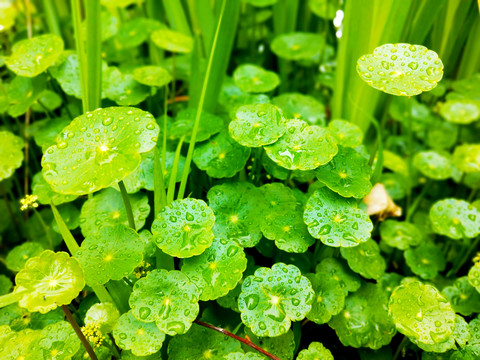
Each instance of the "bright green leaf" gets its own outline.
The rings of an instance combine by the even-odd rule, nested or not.
[[[143,261],[143,243],[139,236],[133,229],[121,224],[117,224],[112,226],[107,226],[102,228],[96,232],[87,236],[76,253],[75,256],[79,261],[84,271],[86,283],[91,286],[104,284],[110,280],[119,280],[128,275]]]
[[[132,294],[129,299],[132,314],[137,320],[148,323],[155,322],[159,329],[163,332],[169,335],[184,334],[189,330],[199,311],[198,299],[199,291],[193,282],[183,273],[179,271],[173,270],[169,272],[163,269],[159,270],[157,269],[152,271],[145,277],[140,279],[135,283]]]
[[[357,71],[361,78],[371,86],[386,93],[401,96],[412,96],[433,89],[441,79],[443,75],[443,65],[437,54],[423,46],[403,43],[385,44],[374,49],[373,54],[364,55],[357,60]]]
[[[212,244],[214,235],[212,230],[215,220],[215,216],[211,208],[202,200],[193,199],[189,199],[176,200],[169,205],[163,208],[157,215],[152,225],[152,232],[154,236],[154,240],[159,248],[169,255],[178,257],[185,258],[201,254],[207,248]]]
[[[121,107],[110,107],[89,112],[74,119],[57,138],[57,144],[50,147],[44,154],[42,159],[43,175],[54,191],[64,194],[74,194],[81,195],[90,193],[112,185],[118,182],[127,176],[138,167],[141,161],[141,153],[147,152],[155,146],[159,129],[151,114],[135,108]]]

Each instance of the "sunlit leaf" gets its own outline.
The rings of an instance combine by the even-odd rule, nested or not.
[[[361,78],[371,86],[386,93],[401,96],[412,96],[433,89],[441,79],[443,75],[443,64],[436,53],[420,45],[414,45],[403,43],[396,44],[385,44],[376,48],[372,54],[364,55],[358,59],[357,66],[357,71]]]

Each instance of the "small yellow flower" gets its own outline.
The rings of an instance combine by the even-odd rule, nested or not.
[[[96,322],[91,322],[82,327],[81,329],[87,340],[92,343],[93,347],[97,348],[100,347],[105,339],[105,336],[103,336],[100,330],[100,325]]]
[[[20,207],[21,211],[24,211],[30,208],[36,208],[40,205],[37,202],[38,196],[36,195],[27,195],[19,201],[23,205]]]

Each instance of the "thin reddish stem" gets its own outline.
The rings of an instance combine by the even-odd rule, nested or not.
[[[243,338],[232,333],[222,328],[217,327],[199,320],[195,320],[194,322],[198,324],[205,327],[219,332],[232,338],[237,340],[261,353],[271,359],[276,360],[281,360],[281,359],[261,348],[252,342],[248,337],[244,338]]]
[[[73,317],[72,313],[70,311],[66,305],[62,305],[62,310],[63,310],[65,314],[67,319],[71,325],[75,332],[77,336],[86,350],[88,354],[92,360],[98,360],[98,359],[95,353],[90,344],[85,337],[79,326]]]

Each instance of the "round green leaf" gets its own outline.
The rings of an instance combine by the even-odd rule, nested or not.
[[[361,145],[363,141],[363,133],[361,129],[356,125],[352,122],[338,119],[332,121],[328,124],[328,128],[332,134],[336,139],[338,144],[345,147],[349,147],[354,148]]]
[[[41,332],[41,337],[39,340],[39,348],[38,353],[43,355],[43,360],[68,360],[72,358],[72,356],[76,354],[80,348],[81,343],[73,328],[67,321],[62,321],[46,326]]]
[[[6,131],[0,131],[0,158],[2,159],[0,165],[0,181],[10,177],[16,169],[20,167],[23,161],[24,156],[22,150],[24,146],[24,140],[10,132]]]
[[[243,248],[234,241],[225,239],[221,239],[215,238],[211,246],[200,255],[183,260],[181,271],[190,278],[200,290],[200,300],[205,301],[216,299],[225,295],[236,286],[238,282],[242,279],[242,275],[247,266],[247,260]]]
[[[405,250],[412,246],[417,246],[423,241],[423,237],[422,233],[418,227],[411,223],[405,222],[401,222],[394,220],[387,220],[382,222],[380,226],[380,235],[382,240],[389,246],[397,248],[401,250]]]
[[[439,112],[443,117],[443,118],[452,123],[461,124],[469,124],[479,119],[480,117],[480,101],[476,101],[471,99],[465,98],[461,98],[457,99],[449,99],[445,102],[439,104]]]
[[[451,199],[445,199],[436,202],[430,209],[430,219],[432,223],[433,231],[438,234],[447,236],[453,239],[460,239],[464,237],[468,238],[472,238],[476,236],[480,233],[480,227],[478,221],[480,218],[480,212],[470,204],[463,200]]]
[[[389,344],[396,332],[395,326],[387,311],[388,295],[378,284],[365,283],[358,291],[348,296],[345,301],[345,309],[337,315],[333,317],[329,324],[336,332],[341,342],[344,346],[361,347],[368,347],[372,349],[378,349],[383,346]]]
[[[28,39],[22,40],[13,45],[11,56],[5,58],[5,62],[9,69],[13,71],[16,75],[26,77],[34,77],[46,70],[49,66],[53,65],[63,51],[64,45],[62,38],[53,34],[45,34]]]
[[[194,324],[189,332],[184,335],[175,336],[169,343],[168,350],[168,356],[169,360],[184,360],[188,359],[203,360],[224,360],[227,355],[233,352],[237,352],[241,351],[240,342],[232,338],[207,328]]]
[[[270,99],[267,95],[263,94],[248,94],[242,91],[240,88],[233,84],[233,79],[227,78],[224,83],[221,90],[219,97],[219,103],[223,106],[225,110],[228,114],[230,118],[235,118],[235,114],[239,107],[246,105],[258,104],[265,103],[270,103]]]
[[[84,270],[86,283],[91,286],[104,284],[110,280],[119,280],[133,272],[133,270],[143,261],[143,243],[139,236],[133,229],[121,224],[104,227],[92,234],[87,236],[81,245],[80,249],[75,253],[75,257],[78,259]]]
[[[6,266],[12,271],[17,272],[24,268],[24,266],[28,259],[39,255],[44,249],[42,245],[38,243],[34,242],[26,242],[13,248],[8,254],[5,261]]]
[[[356,273],[352,272],[348,266],[342,262],[335,258],[324,258],[316,267],[316,273],[321,274],[321,276],[325,278],[329,277],[333,279],[339,283],[344,292],[345,296],[350,292],[354,292],[358,290],[361,286],[361,282],[359,277]]]
[[[293,32],[295,33],[282,34],[274,38],[271,44],[271,49],[278,57],[289,60],[314,60],[320,57],[320,55],[325,45],[325,38],[318,34],[303,32]]]
[[[65,252],[56,252],[46,250],[37,257],[30,258],[26,263],[23,269],[16,275],[15,279],[16,283],[15,292],[26,292],[20,300],[18,304],[31,312],[40,311],[38,312],[45,313],[59,306],[69,304],[79,293],[85,287],[83,272],[77,259],[71,257]]]
[[[125,74],[115,67],[110,67],[103,71],[102,78],[102,98],[108,98],[113,101],[114,101],[119,105],[136,105],[143,101],[154,92],[154,89],[149,89],[148,87],[141,84],[134,79],[133,75],[129,74]]]
[[[439,272],[445,270],[446,264],[446,259],[441,249],[433,244],[423,243],[420,246],[408,249],[403,253],[407,264],[414,273],[424,279],[432,279],[436,277]]]
[[[266,216],[262,226],[262,231],[265,237],[270,240],[275,240],[276,247],[284,251],[291,253],[304,253],[316,241],[311,236],[303,220],[303,206],[297,206],[293,211],[289,211],[279,216],[271,216],[277,213],[271,213]]]
[[[168,254],[176,257],[185,258],[201,254],[207,248],[211,245],[214,237],[212,229],[215,221],[215,216],[211,208],[202,200],[187,198],[188,199],[176,200],[169,205],[163,208],[157,215],[152,225],[152,232],[154,236],[154,240],[158,247]]]
[[[388,194],[393,200],[402,199],[406,196],[407,192],[408,184],[407,185],[408,180],[406,179],[404,175],[397,173],[383,173],[380,179],[380,183],[384,185],[386,190]]]
[[[76,199],[78,195],[66,195],[55,192],[49,184],[45,180],[41,172],[34,175],[32,183],[32,194],[37,196],[37,202],[41,204],[48,205],[52,203],[57,206],[64,203],[70,202]]]
[[[328,322],[333,315],[337,315],[343,308],[346,294],[342,288],[339,281],[331,277],[327,277],[325,273],[320,272],[315,274],[306,274],[311,283],[315,294],[311,310],[306,317],[317,324],[323,324]]]
[[[163,332],[171,336],[186,333],[197,316],[199,311],[198,299],[199,291],[195,285],[186,275],[179,271],[173,270],[169,272],[163,269],[159,270],[157,269],[152,271],[145,277],[138,280],[135,284],[129,300],[132,314],[137,320],[148,323],[155,322],[158,328]]]
[[[293,360],[296,346],[295,345],[295,336],[294,331],[290,330],[286,333],[282,335],[274,337],[259,337],[253,333],[249,328],[245,328],[245,337],[248,336],[252,342],[261,348],[283,360]],[[243,346],[244,351],[251,351],[251,347]]]
[[[212,187],[209,191],[207,195],[210,207],[212,208],[216,218],[215,222],[214,231],[217,236],[236,240],[242,247],[251,247],[256,245],[262,236],[260,225],[262,219],[258,203],[258,198],[262,196],[258,189],[254,187],[251,183],[240,182],[234,183],[226,183]]]
[[[82,233],[85,237],[96,233],[105,226],[113,226],[119,224],[128,225],[128,219],[121,193],[111,188],[107,188],[91,197],[85,201],[82,207],[79,220]],[[132,209],[136,229],[141,229],[145,223],[145,221],[150,212],[150,207],[148,203],[148,198],[144,193],[133,194],[128,196]]]
[[[85,325],[94,324],[99,325],[102,334],[106,334],[111,333],[120,316],[120,313],[115,304],[108,302],[104,303],[97,303],[91,306],[86,313],[84,321]]]
[[[418,170],[425,176],[432,179],[439,180],[444,180],[452,176],[454,170],[454,166],[452,160],[448,157],[441,154],[435,151],[424,151],[416,154],[413,159],[413,163]]]
[[[358,208],[357,203],[354,199],[350,199],[344,198],[333,192],[327,189],[323,188],[314,192],[306,204],[304,215],[304,219],[309,231],[312,236],[321,240],[325,245],[337,247],[350,247],[357,246],[359,243],[367,241],[373,228],[373,224],[367,214],[363,210]]]
[[[389,303],[389,312],[398,330],[408,337],[414,339],[419,343],[427,345],[433,345],[444,342],[451,336],[454,329],[455,313],[450,304],[438,291],[435,287],[416,281],[412,281],[396,288],[391,295]]]
[[[19,332],[9,332],[6,334],[5,345],[0,339],[0,345],[4,345],[0,349],[0,358],[5,359],[14,359],[16,360],[21,359],[44,360],[43,354],[38,353],[39,342],[43,332],[29,329],[26,329]]]
[[[185,141],[190,143],[197,112],[197,110],[193,108],[189,108],[180,111],[177,116],[169,131],[169,135],[175,138],[181,138],[185,136]],[[219,117],[215,115],[202,111],[199,122],[199,126],[196,138],[196,142],[200,142],[206,140],[215,134],[221,131],[224,126],[223,120]]]
[[[262,164],[266,171],[272,176],[276,179],[285,180],[289,177],[296,180],[300,182],[309,182],[315,178],[315,174],[313,170],[308,171],[296,170],[291,171],[279,165],[273,161],[270,157],[266,156],[262,156]]]
[[[326,117],[324,105],[311,96],[305,95],[298,93],[284,93],[272,99],[272,103],[282,109],[286,117],[291,119],[293,118],[306,121],[311,125],[315,125],[324,126],[326,122],[325,119]]]
[[[476,262],[470,269],[468,275],[468,281],[472,286],[476,288],[479,293],[480,293],[480,262]]]
[[[301,350],[297,356],[297,360],[334,360],[334,358],[330,351],[326,348],[321,343],[317,342],[313,342],[309,345],[308,349]]]
[[[263,356],[257,353],[249,352],[245,353],[236,352],[228,354],[224,359],[227,360],[263,360],[264,358]]]
[[[456,142],[458,137],[459,129],[458,125],[443,121],[439,121],[433,126],[428,129],[427,138],[427,143],[429,147],[435,150],[441,150],[450,149]]]
[[[82,98],[81,82],[80,75],[80,64],[78,59],[78,55],[76,54],[70,54],[66,59],[66,60],[52,67],[49,71],[53,78],[55,78],[62,89],[66,94],[73,96],[80,99]],[[102,63],[102,69],[105,70],[107,66],[106,63]]]
[[[24,308],[21,307],[16,304],[12,304],[1,309],[0,310],[0,324],[8,325],[15,331],[20,331],[27,328],[36,329],[42,329],[51,324],[56,323],[64,319],[65,315],[61,309],[57,308],[44,314],[37,312],[30,312]]]
[[[9,100],[8,114],[13,117],[17,117],[26,113],[29,107],[30,107],[34,104],[38,97],[44,90],[46,82],[46,76],[40,75],[34,78],[30,78],[18,76],[11,81],[6,88],[8,100]]]
[[[193,49],[194,42],[192,37],[184,34],[180,32],[168,29],[159,29],[151,32],[151,38],[155,45],[165,50],[176,53],[190,53]]]
[[[441,79],[443,75],[443,65],[437,54],[423,46],[403,43],[385,44],[374,49],[373,54],[368,54],[360,57],[357,62],[357,71],[361,78],[371,86],[386,93],[401,96],[412,96],[433,89]]]
[[[46,113],[50,111],[51,112],[59,108],[62,104],[62,99],[59,94],[53,91],[49,90],[43,90],[39,95],[35,102],[32,106],[32,110],[36,112]]]
[[[372,172],[367,160],[355,150],[351,148],[339,146],[337,153],[330,162],[317,168],[315,172],[318,180],[325,184],[328,188],[334,191],[344,197],[353,197],[361,199],[370,193],[372,186],[370,179]]]
[[[251,147],[258,147],[274,143],[286,132],[287,128],[284,116],[280,110],[275,105],[269,104],[256,104],[241,106],[236,113],[236,117],[229,125],[229,132],[232,138],[244,146]]]
[[[453,154],[453,160],[457,168],[461,171],[467,173],[473,173],[480,172],[480,144],[463,144],[456,147]]]
[[[369,239],[365,242],[361,243],[355,247],[341,248],[341,254],[347,261],[350,268],[364,277],[368,279],[373,279],[377,280],[381,278],[385,272],[386,266],[385,260],[380,253],[380,249],[377,243],[373,239]]]
[[[159,29],[166,28],[166,26],[158,21],[148,18],[136,17],[122,23],[118,30],[118,32],[115,37],[115,44],[124,49],[129,49],[134,48],[140,45],[147,40],[152,32]]]
[[[53,119],[48,119],[36,121],[30,126],[28,131],[29,135],[33,135],[36,144],[44,151],[49,147],[55,144],[56,142],[55,140],[57,136],[64,128],[70,124],[71,120],[65,116],[61,116]]]
[[[273,90],[281,83],[278,75],[272,71],[268,71],[259,66],[251,64],[242,64],[233,72],[233,78],[236,85],[243,91],[247,93],[265,93]]]
[[[311,305],[313,302],[314,292],[308,279],[302,275],[299,269],[292,265],[286,265],[282,263],[276,263],[270,268],[263,267],[256,270],[254,275],[246,278],[242,285],[242,290],[238,302],[242,321],[246,326],[250,327],[253,333],[258,336],[268,336],[272,337],[281,335],[287,332],[290,327],[292,321],[297,321],[302,320],[311,309]]]
[[[300,253],[304,253],[314,243],[314,239],[310,235],[303,221],[303,205],[299,205],[292,190],[280,183],[273,183],[262,186],[261,190],[264,198],[262,214],[261,230],[266,238],[271,240],[275,240],[275,243],[278,248],[287,252]]]
[[[133,78],[140,83],[149,86],[162,87],[166,85],[172,81],[172,77],[168,71],[162,67],[158,66],[143,66],[135,69],[133,73]]]
[[[251,148],[244,147],[239,144],[230,137],[226,131],[222,131],[217,135],[210,139],[210,140],[196,146],[193,156],[193,160],[196,166],[202,170],[205,170],[210,177],[219,178],[231,177],[244,168],[247,161],[250,156]]]
[[[334,157],[338,150],[336,142],[328,129],[313,125],[311,126],[305,121],[294,119],[287,122],[287,131],[278,141],[271,145],[265,146],[265,150],[268,156],[279,165],[290,170],[311,170],[327,163]]]
[[[155,146],[159,129],[151,114],[135,108],[121,107],[110,107],[89,112],[74,119],[57,138],[57,144],[47,149],[42,158],[43,175],[54,191],[64,194],[74,194],[81,195],[90,193],[112,185],[118,182],[127,176],[138,167],[141,161],[141,153],[147,152]]]
[[[331,0],[309,0],[308,5],[311,11],[316,15],[322,18],[331,20],[335,18],[337,10],[341,9],[340,8],[340,4],[338,0],[333,1]]]
[[[131,310],[120,317],[113,331],[113,335],[116,343],[121,349],[127,350],[131,350],[134,355],[139,356],[146,356],[155,353],[159,351],[165,338],[165,334],[159,330],[155,323],[148,323],[138,320],[133,316]]]
[[[246,254],[247,260],[247,267],[243,274],[243,278],[237,284],[235,288],[228,292],[228,294],[215,300],[221,306],[232,310],[238,313],[240,312],[238,308],[238,298],[241,292],[241,285],[243,284],[243,280],[249,275],[253,275],[254,271],[259,267],[254,264],[254,261],[252,257]]]
[[[480,313],[480,292],[477,291],[474,286],[471,285],[467,276],[463,276],[456,279],[454,283],[450,286],[445,287],[442,291],[442,295],[445,296],[452,306],[455,312],[459,313],[465,316],[469,316],[473,313]],[[480,281],[478,283],[480,286]]]

